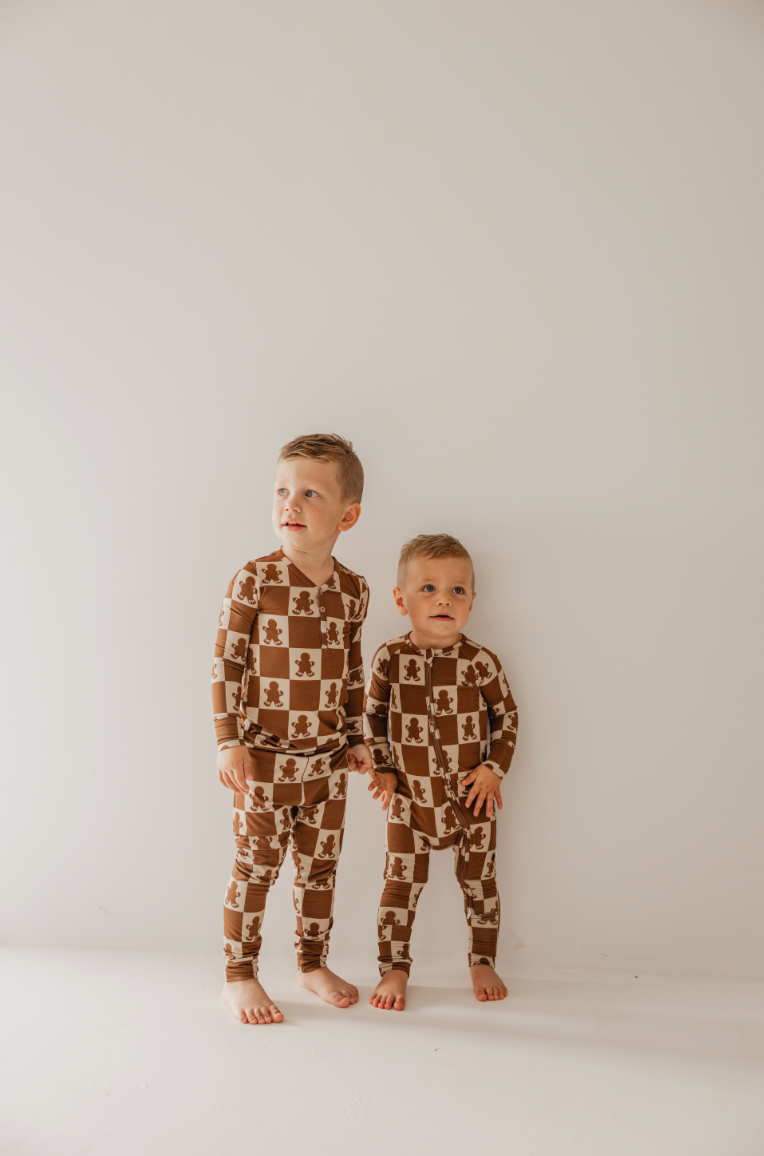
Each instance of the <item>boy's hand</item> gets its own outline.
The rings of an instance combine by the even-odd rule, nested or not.
[[[480,764],[461,779],[461,785],[473,784],[465,802],[465,807],[469,809],[473,799],[477,799],[473,813],[478,816],[483,803],[486,802],[486,818],[490,819],[492,814],[494,799],[499,809],[504,809],[500,789],[501,777],[484,764]]]
[[[369,791],[374,791],[373,798],[375,800],[381,797],[383,811],[387,809],[391,801],[397,785],[397,775],[391,772],[377,771],[370,771],[369,776],[370,782],[368,788]]]
[[[254,761],[248,748],[244,746],[238,746],[220,750],[217,757],[218,776],[222,785],[238,793],[247,795],[249,788],[249,781],[255,778]]]
[[[364,744],[357,744],[348,748],[348,752],[347,757],[349,770],[362,773],[367,773],[372,771],[373,764],[370,749]]]

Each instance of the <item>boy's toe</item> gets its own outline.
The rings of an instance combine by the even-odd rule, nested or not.
[[[277,1023],[283,1021],[284,1017],[283,1014],[274,1004],[269,1010],[273,1021]]]

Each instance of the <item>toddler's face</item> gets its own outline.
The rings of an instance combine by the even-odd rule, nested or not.
[[[339,531],[351,528],[360,516],[360,505],[343,499],[334,463],[302,458],[277,463],[272,520],[274,531],[285,546],[301,551],[310,551],[321,548],[327,544],[333,545]]]
[[[410,563],[402,587],[395,587],[394,594],[400,613],[409,615],[412,627],[412,639],[415,645],[423,647],[445,648],[456,642],[468,620],[474,599],[472,565],[469,559],[454,557],[436,559],[417,558]]]

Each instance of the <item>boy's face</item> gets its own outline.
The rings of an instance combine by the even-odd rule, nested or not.
[[[297,458],[279,462],[276,471],[274,500],[272,518],[274,531],[285,546],[299,552],[313,552],[332,547],[339,533],[352,527],[360,515],[360,504],[342,498],[336,464],[305,458]]]
[[[409,614],[412,627],[412,642],[422,648],[446,648],[456,642],[468,620],[474,599],[472,565],[469,559],[457,557],[448,557],[439,559],[416,558],[410,562],[402,586],[394,589],[394,598],[401,614]]]

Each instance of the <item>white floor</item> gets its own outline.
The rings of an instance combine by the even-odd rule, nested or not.
[[[530,1156],[759,1156],[764,1150],[764,983],[562,974],[510,980],[511,997],[502,1004],[477,1005],[461,972],[418,968],[406,1014],[381,1013],[366,1005],[374,971],[349,964],[348,976],[361,984],[364,1003],[340,1013],[294,987],[291,961],[270,961],[262,976],[288,1018],[282,1026],[246,1027],[231,1020],[219,999],[219,961],[211,956],[5,948],[0,953],[2,991],[0,1152],[5,1156],[174,1156],[226,1156],[230,1153],[390,1156],[470,1153]]]

